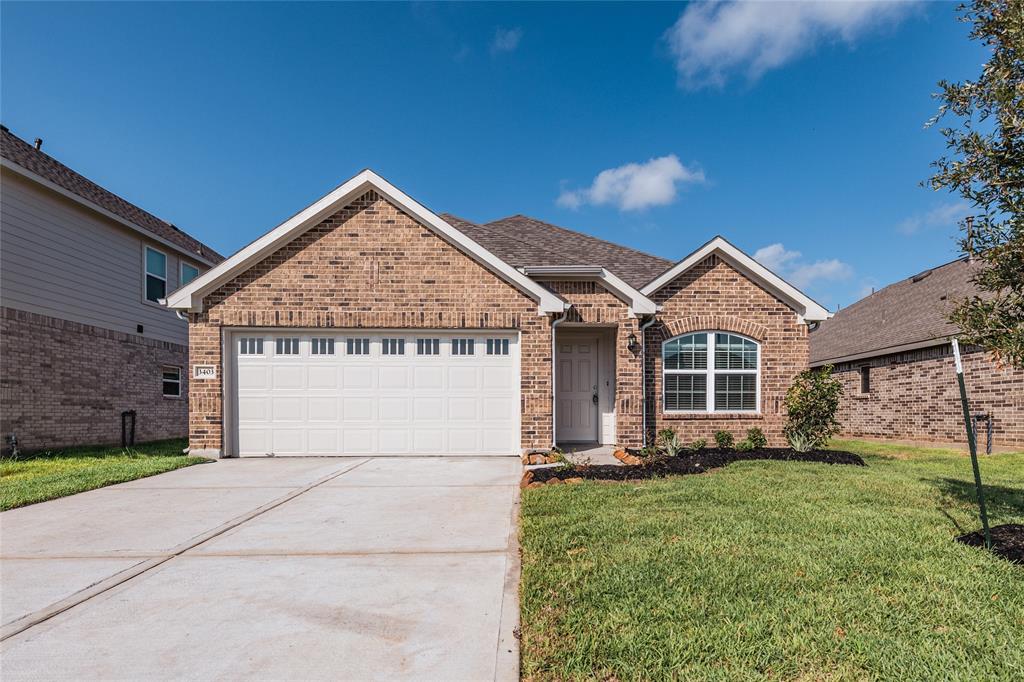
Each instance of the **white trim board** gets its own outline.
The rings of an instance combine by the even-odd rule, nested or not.
[[[534,278],[552,280],[587,281],[597,281],[606,289],[621,300],[629,304],[631,316],[656,314],[660,307],[639,291],[602,266],[570,266],[528,266],[523,269],[524,273]]]
[[[562,313],[568,305],[558,296],[506,263],[368,168],[361,172],[306,208],[185,286],[171,293],[165,300],[168,307],[193,312],[203,312],[203,296],[261,261],[309,229],[372,189],[464,253],[538,302],[538,314]]]
[[[832,316],[825,308],[720,236],[716,236],[639,290],[646,296],[650,296],[711,255],[716,253],[728,263],[745,274],[761,286],[773,292],[789,305],[807,322],[822,321]]]

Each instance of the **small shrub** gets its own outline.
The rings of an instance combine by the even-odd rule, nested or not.
[[[787,434],[788,441],[792,449],[797,452],[804,453],[811,451],[813,448],[813,439],[808,435],[798,431],[794,431],[794,432]]]
[[[735,450],[738,452],[749,452],[754,450],[755,446],[753,442],[749,439],[745,439],[735,444]]]
[[[768,441],[764,433],[760,428],[755,427],[748,430],[746,440],[750,442],[754,449],[762,449],[768,446]]]
[[[685,445],[673,429],[664,429],[658,433],[658,441],[661,447],[668,456],[673,457],[677,456],[685,447]]]
[[[840,381],[832,376],[832,366],[828,365],[818,370],[811,369],[805,370],[798,375],[787,392],[785,400],[788,419],[783,431],[792,444],[794,434],[801,434],[801,438],[809,440],[811,449],[823,447],[840,428],[836,415],[843,388]]]
[[[734,439],[730,432],[723,430],[715,431],[714,438],[717,446],[722,449],[729,449],[733,447]]]
[[[656,457],[659,453],[657,447],[653,445],[648,445],[640,450],[637,455],[642,458],[651,458]]]
[[[689,449],[693,451],[701,451],[706,448],[707,442],[705,438],[699,438],[694,441],[690,444]]]

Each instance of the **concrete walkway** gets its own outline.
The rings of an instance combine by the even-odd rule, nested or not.
[[[1,670],[2,679],[389,679],[510,680],[518,678],[518,648],[513,632],[518,623],[518,563],[514,537],[520,463],[514,458],[226,459],[0,514]]]

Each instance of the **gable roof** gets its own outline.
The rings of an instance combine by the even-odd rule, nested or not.
[[[717,255],[758,284],[778,297],[796,310],[806,322],[821,321],[827,319],[830,315],[825,308],[720,236],[716,236],[699,248],[659,275],[640,289],[644,295],[650,296],[711,255]]]
[[[970,279],[981,267],[980,263],[961,258],[890,285],[837,312],[809,336],[811,365],[819,365],[870,357],[942,343],[960,330],[946,318],[957,300],[980,293]]]
[[[453,225],[484,245],[503,260],[516,267],[575,265],[599,265],[614,273],[632,287],[639,288],[670,266],[671,261],[523,215],[515,215],[483,224],[476,224],[449,214],[441,214]]]
[[[157,240],[174,247],[203,263],[214,265],[225,259],[222,255],[188,234],[96,184],[10,132],[6,127],[0,125],[0,156],[3,166],[78,201],[136,230],[148,233]]]
[[[537,301],[540,314],[565,311],[567,304],[561,298],[496,256],[479,243],[441,218],[369,169],[363,171],[185,286],[171,293],[166,299],[168,307],[201,313],[203,296],[238,275],[370,190],[375,191],[456,248]]]

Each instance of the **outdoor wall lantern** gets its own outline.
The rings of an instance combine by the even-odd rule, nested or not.
[[[639,354],[640,348],[636,335],[631,333],[627,338],[627,347],[629,351],[635,355]]]

